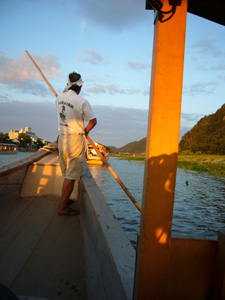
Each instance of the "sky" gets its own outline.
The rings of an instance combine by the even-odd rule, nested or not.
[[[80,95],[89,101],[98,120],[98,124],[90,134],[91,138],[109,146],[121,147],[132,141],[137,141],[146,137],[148,113],[154,26],[153,21],[154,11],[145,10],[145,0],[14,0],[0,0],[0,132],[6,133],[11,130],[19,130],[28,126],[41,138],[52,142],[56,140],[58,134],[55,104],[55,97],[34,66],[25,52],[27,49],[57,93],[61,92],[66,85],[68,74],[74,71],[80,73],[84,82]],[[194,126],[203,116],[215,113],[225,103],[225,27],[188,13],[187,20],[182,103],[180,137]]]

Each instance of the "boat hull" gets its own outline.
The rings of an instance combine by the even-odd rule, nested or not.
[[[81,299],[96,299],[123,300],[132,299],[133,295],[134,278],[139,276],[137,265],[135,271],[135,251],[94,180],[86,163],[79,187],[79,201],[72,205],[80,205],[81,215],[75,217],[57,216],[57,208],[61,197],[53,195],[55,187],[53,183],[56,179],[56,166],[52,159],[45,167],[34,163],[50,153],[43,151],[38,152],[18,162],[0,168],[0,281],[19,295],[43,298],[77,299],[77,283],[86,278],[82,283],[83,288],[79,287],[79,293],[87,284],[87,289],[83,290]],[[223,228],[218,235],[218,240],[209,240],[199,237],[173,237],[170,242],[170,254],[168,262],[167,285],[167,299],[177,300],[182,299],[223,299],[225,266],[225,232]],[[28,170],[32,166],[43,170],[39,173],[38,188],[44,192],[38,196],[20,197]],[[79,255],[85,254],[75,261],[77,248],[81,249]],[[82,270],[79,278],[73,273]],[[160,239],[159,250],[164,246]],[[85,266],[85,277],[83,271],[80,266]],[[137,252],[141,250],[138,243]],[[66,248],[59,246],[64,244]],[[148,293],[145,298],[148,299]],[[67,235],[68,239],[64,240]]]
[[[80,190],[81,198],[81,222],[85,248],[85,255],[87,271],[88,299],[132,299],[133,295],[133,289],[135,266],[135,250],[112,211],[106,202],[100,190],[92,176],[86,164],[84,171],[85,176],[82,177]]]
[[[56,157],[43,167],[43,160],[39,164],[35,162],[52,155],[45,151],[41,151],[16,163],[0,168],[0,234],[1,238],[0,249],[0,282],[7,286],[18,296],[40,298],[72,300],[81,299],[96,299],[123,300],[132,299],[133,290],[135,259],[135,250],[122,229],[118,221],[109,207],[93,178],[86,163],[84,167],[84,174],[80,181],[80,189],[79,200],[72,205],[82,210],[80,216],[72,217],[56,215],[60,197],[51,192],[52,183],[55,181]],[[43,191],[43,194],[21,197],[21,190],[23,191],[25,185],[32,186],[31,182],[26,182],[26,176],[30,177],[32,173],[38,173],[39,183],[38,189]],[[31,167],[32,172],[28,172]],[[38,190],[37,187],[31,189]]]
[[[87,164],[96,165],[103,165],[103,162],[100,160],[87,160]]]

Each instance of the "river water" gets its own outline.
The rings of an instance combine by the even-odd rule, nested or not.
[[[203,236],[211,238],[216,238],[218,230],[225,227],[225,178],[221,178],[204,173],[192,171],[187,171],[179,168],[177,172],[174,209],[172,228],[172,233],[177,234],[186,235]],[[136,244],[137,234],[139,231],[140,217],[140,213],[133,204],[105,166],[89,165],[92,174],[100,188],[107,202],[120,222],[126,233],[135,247]],[[112,167],[133,196],[141,206],[142,196],[143,181],[144,171],[144,162],[136,161],[121,160],[118,158],[110,157],[109,162]],[[0,166],[2,166],[21,159],[32,153],[19,152],[15,155],[0,155]]]
[[[23,159],[23,158],[28,156],[34,153],[35,152],[18,152],[15,154],[0,154],[0,167],[2,167],[3,166],[17,161]]]
[[[217,237],[218,229],[225,228],[225,178],[221,178],[204,173],[192,171],[187,171],[179,168],[177,171],[174,210],[172,228],[172,233],[176,234],[185,235],[203,236],[213,238]],[[140,213],[136,208],[105,166],[90,165],[89,167],[93,176],[110,206],[119,220],[121,224],[134,246],[136,245],[137,235],[139,231],[140,217]],[[141,206],[144,172],[144,162],[121,160],[117,158],[110,157],[109,161],[111,166],[136,200]]]

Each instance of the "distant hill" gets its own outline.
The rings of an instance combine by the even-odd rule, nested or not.
[[[110,152],[117,152],[118,150],[119,149],[114,146],[107,146],[110,150]]]
[[[212,154],[225,154],[225,103],[216,113],[208,116],[203,117],[194,127],[183,136],[180,142],[179,147],[179,151],[189,150],[193,152],[198,152]],[[146,138],[144,138],[139,141],[135,141],[128,144],[120,148],[118,148],[111,146],[110,148],[111,152],[119,152],[138,153],[140,154],[146,152]]]
[[[221,108],[216,111],[216,113],[204,117],[188,132],[183,136],[180,142],[179,147],[180,151],[189,150],[193,152],[198,152],[210,154],[225,154],[225,103]]]
[[[146,144],[146,138],[141,139],[140,141],[136,141],[129,143],[126,145],[120,148],[119,149],[120,152],[138,153],[144,153],[146,149],[145,150]]]
[[[120,148],[115,148],[117,147],[110,146],[110,151],[113,152],[136,153],[140,153],[140,154],[145,152],[146,142],[146,138],[144,138],[139,141],[135,141],[127,144],[124,146]]]

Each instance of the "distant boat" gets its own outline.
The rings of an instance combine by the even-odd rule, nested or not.
[[[17,145],[14,144],[0,143],[0,154],[17,154]]]
[[[101,159],[98,155],[95,150],[91,144],[89,144],[88,147],[86,154],[88,164],[92,164],[103,165],[103,163]],[[96,141],[95,144],[98,148],[101,153],[106,160],[108,161],[109,156],[109,152],[110,148],[101,144]]]

